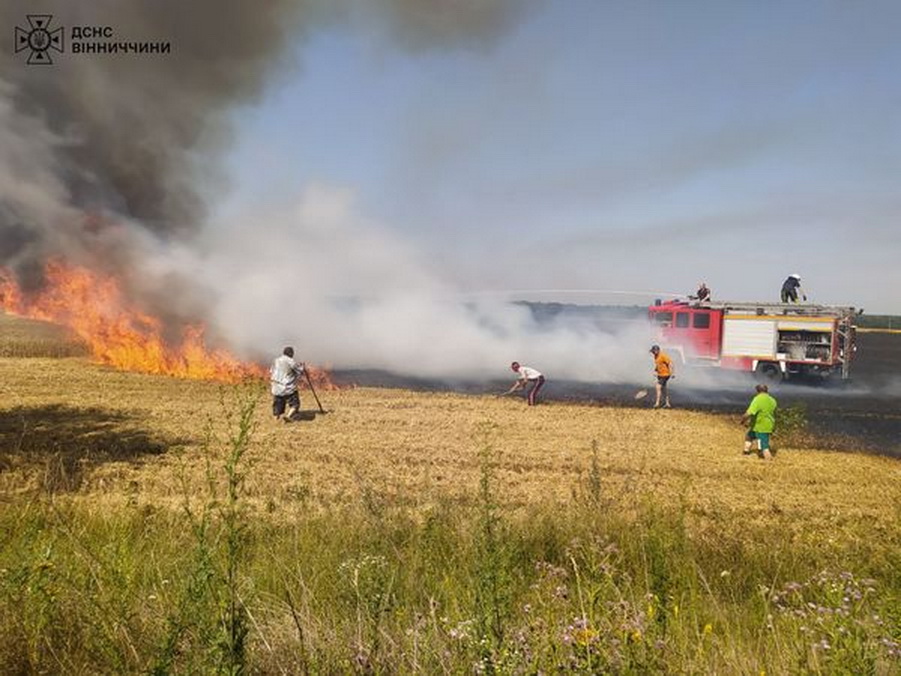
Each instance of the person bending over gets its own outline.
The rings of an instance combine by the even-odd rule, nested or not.
[[[537,398],[538,394],[545,382],[545,377],[537,370],[514,361],[511,365],[511,369],[520,376],[517,380],[505,394],[509,394],[513,392],[524,388],[528,388],[526,394],[527,402],[529,406],[537,405]]]
[[[782,286],[780,295],[782,303],[798,303],[799,293],[805,302],[808,298],[801,288],[801,278],[799,274],[793,272],[785,281]]]

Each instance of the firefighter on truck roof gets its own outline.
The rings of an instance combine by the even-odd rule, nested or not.
[[[801,289],[801,276],[797,273],[792,273],[784,282],[781,289],[781,302],[786,303],[798,303],[798,296],[801,295],[804,301],[807,301],[807,297]]]
[[[703,281],[699,283],[699,287],[694,295],[689,295],[689,299],[697,300],[701,303],[709,302],[711,297],[711,291],[709,287]]]

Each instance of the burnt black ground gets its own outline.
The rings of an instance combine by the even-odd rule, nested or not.
[[[771,392],[779,401],[781,407],[803,407],[808,421],[808,430],[818,447],[829,449],[849,449],[901,458],[901,334],[883,333],[860,333],[858,337],[858,348],[850,381],[825,384],[821,382],[771,384]],[[752,376],[733,373],[722,379],[722,385],[704,388],[683,386],[678,378],[670,386],[673,406],[739,417],[753,394],[755,381]],[[589,383],[550,379],[542,393],[546,401],[575,401],[601,406],[606,405],[649,407],[653,402],[653,387],[647,383]],[[499,393],[507,389],[514,378],[477,381],[451,381],[416,378],[374,370],[337,371],[333,376],[338,383],[401,388],[422,391],[451,391],[469,394]],[[634,400],[636,390],[649,389],[649,396],[642,400]]]

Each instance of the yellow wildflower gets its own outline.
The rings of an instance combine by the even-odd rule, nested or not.
[[[585,646],[589,645],[592,641],[598,637],[598,633],[596,630],[589,628],[576,630],[573,635],[575,641],[578,645]]]

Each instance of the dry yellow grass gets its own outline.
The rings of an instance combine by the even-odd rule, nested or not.
[[[0,357],[18,357],[31,356],[60,357],[83,356],[87,354],[87,346],[65,328],[45,322],[25,319],[0,312]]]
[[[282,520],[313,508],[360,500],[362,492],[387,503],[422,510],[438,499],[468,499],[476,494],[480,474],[479,452],[487,443],[495,450],[498,495],[511,507],[566,502],[584,487],[596,440],[604,494],[624,506],[644,492],[684,505],[700,527],[733,528],[774,523],[792,530],[799,539],[829,541],[828,532],[841,532],[845,541],[897,527],[901,497],[901,462],[858,454],[781,447],[776,462],[766,463],[740,454],[743,431],[735,417],[680,410],[652,410],[551,403],[530,409],[516,399],[364,388],[320,393],[331,413],[293,424],[274,423],[269,414],[269,398],[262,383],[247,484],[249,503],[258,513]],[[192,494],[201,495],[207,456],[207,426],[220,440],[228,434],[227,412],[234,407],[234,391],[215,384],[118,372],[80,359],[0,359],[3,471],[0,475],[0,493],[8,500],[37,487],[49,457],[67,445],[85,449],[87,471],[71,497],[99,510],[129,502],[176,507],[185,496],[181,477],[186,477]],[[30,441],[45,452],[19,453]],[[304,410],[315,409],[310,393],[304,393]],[[108,450],[100,456],[91,455],[97,446]]]

